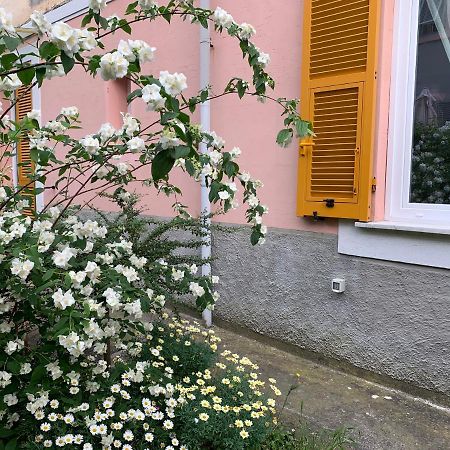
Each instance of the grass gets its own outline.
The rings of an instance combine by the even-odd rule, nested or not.
[[[297,430],[287,431],[279,428],[275,430],[260,450],[345,450],[355,448],[355,442],[352,436],[351,429],[347,428],[340,428],[334,431],[322,430],[318,432],[313,430],[306,423],[302,422]]]

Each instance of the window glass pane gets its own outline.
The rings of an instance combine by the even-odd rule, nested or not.
[[[416,203],[450,204],[450,40],[450,0],[421,0],[418,29],[418,41],[416,75],[413,140],[410,201]]]

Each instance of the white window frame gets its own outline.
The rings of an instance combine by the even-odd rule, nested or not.
[[[450,229],[450,205],[415,203],[409,201],[411,174],[412,141],[413,131],[416,67],[418,35],[418,25],[420,0],[397,0],[395,8],[393,44],[393,57],[389,122],[389,130],[385,218],[386,222],[400,222],[418,225],[447,225]]]
[[[410,204],[409,198],[415,83],[419,6],[420,0],[395,0],[395,8],[391,78],[386,188],[385,197],[385,217],[383,221],[366,223],[347,220],[339,220],[338,240],[338,253],[347,255],[446,269],[450,269],[450,205]]]

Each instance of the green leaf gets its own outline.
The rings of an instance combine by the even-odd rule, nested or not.
[[[55,269],[51,269],[47,271],[46,271],[44,275],[42,277],[42,281],[45,282],[50,279],[53,275],[55,271]]]
[[[61,60],[64,70],[65,73],[67,74],[73,68],[75,63],[74,58],[69,57],[65,52],[61,52]]]
[[[35,71],[34,67],[31,67],[24,70],[17,72],[17,75],[21,82],[25,85],[26,85],[30,84],[33,79],[35,75]]]
[[[45,366],[43,365],[38,365],[33,371],[31,377],[31,384],[37,384],[43,377],[46,371],[45,370]]]
[[[36,69],[36,79],[38,83],[38,87],[41,87],[44,80],[45,79],[46,71],[45,67],[40,67]]]
[[[81,27],[84,27],[91,22],[92,18],[93,17],[91,13],[88,13],[83,19],[81,23]]]
[[[186,170],[190,176],[194,176],[195,172],[195,168],[192,162],[193,161],[187,160],[186,159],[185,164]]]
[[[189,147],[185,146],[179,146],[172,150],[172,155],[174,159],[183,158],[187,157],[190,154],[191,150]]]
[[[311,123],[307,121],[304,121],[300,119],[298,119],[295,124],[296,129],[297,137],[303,137],[309,135],[310,135],[311,127]]]
[[[163,114],[162,113],[160,123],[163,125],[167,124],[169,121],[173,119],[178,117],[178,112],[168,112]]]
[[[57,56],[61,53],[57,46],[50,42],[46,41],[40,45],[39,49],[39,53],[42,59],[48,60]]]
[[[256,245],[258,242],[260,238],[260,234],[257,230],[253,230],[251,234],[251,243],[252,245]]]
[[[126,14],[130,14],[137,11],[135,9],[138,3],[137,1],[128,5],[126,10],[125,13]]]
[[[2,56],[1,59],[1,63],[2,67],[4,70],[8,70],[12,68],[13,65],[18,58],[18,56],[12,53],[8,53],[8,54]]]
[[[118,22],[119,27],[128,34],[131,34],[132,30],[131,27],[128,22],[124,19],[123,19]]]
[[[282,146],[289,142],[292,138],[292,130],[290,129],[284,129],[280,131],[277,136],[276,141],[280,146]]]
[[[14,51],[18,47],[21,42],[20,38],[5,35],[3,37],[3,41],[8,49],[11,51]]]
[[[237,175],[239,168],[237,164],[233,162],[229,161],[224,166],[224,170],[227,176],[231,178],[232,177]]]
[[[245,83],[241,80],[240,79],[236,86],[237,88],[239,98],[241,98],[243,97],[245,93],[247,88],[246,83]]]
[[[212,181],[209,193],[209,198],[210,202],[217,200],[218,193],[221,189],[222,188],[222,184],[216,181]]]
[[[16,450],[17,448],[17,438],[14,438],[7,443],[5,447],[5,450]]]
[[[151,169],[152,177],[154,181],[158,181],[166,177],[172,168],[174,164],[175,160],[171,155],[169,149],[158,152],[153,160]]]
[[[11,436],[15,434],[14,433],[12,430],[8,429],[2,427],[1,429],[0,427],[0,438],[6,438]]]

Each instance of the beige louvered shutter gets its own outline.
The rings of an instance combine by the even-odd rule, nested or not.
[[[315,138],[300,142],[299,174],[298,215],[325,217],[350,218],[366,221],[370,219],[372,184],[372,154],[373,149],[376,90],[376,71],[380,0],[305,0],[304,40],[301,106],[301,116],[313,123]]]
[[[28,214],[33,215],[36,209],[36,198],[34,193],[35,183],[30,183],[30,177],[34,172],[34,164],[31,159],[30,150],[30,140],[26,137],[22,136],[17,145],[17,178],[19,187],[27,186],[27,188],[22,191],[22,196],[29,200],[29,207],[24,211]],[[26,117],[27,113],[32,111],[32,91],[29,86],[24,86],[16,90],[16,96],[17,102],[15,106],[16,120],[21,120]]]

